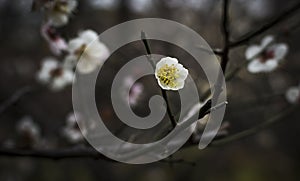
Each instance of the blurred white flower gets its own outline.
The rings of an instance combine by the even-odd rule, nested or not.
[[[77,38],[73,39],[69,42],[68,47],[69,54],[65,59],[65,64],[69,67],[73,65],[74,67],[78,61],[77,68],[80,73],[81,73],[85,74],[90,73],[96,69],[98,67],[103,65],[104,61],[108,58],[110,54],[109,50],[105,44],[101,42],[98,38],[98,34],[95,32],[91,30],[86,30],[82,32],[81,32]],[[78,62],[79,58],[81,60]]]
[[[122,92],[122,96],[125,100],[126,102],[129,98],[129,104],[132,106],[136,106],[141,96],[144,89],[144,87],[142,83],[134,83],[134,79],[131,77],[129,76],[125,78],[123,86],[123,89],[120,90],[125,90],[129,88],[130,88],[129,95],[126,95],[126,91],[124,91]]]
[[[285,96],[288,102],[292,104],[295,104],[300,102],[300,86],[293,86],[295,87],[291,87],[286,91]]]
[[[69,19],[69,17],[75,9],[77,6],[77,0],[52,0],[54,1],[50,1],[45,4],[44,7],[46,10],[48,23],[49,23],[52,25],[57,27],[62,26],[68,23]]]
[[[51,51],[56,55],[61,55],[62,51],[67,49],[67,44],[65,40],[56,32],[55,28],[52,27],[47,23],[43,25],[42,24],[41,33],[43,37],[47,42],[49,45]]]
[[[155,76],[157,80],[160,87],[166,90],[178,90],[183,88],[184,86],[184,82],[188,75],[188,70],[184,68],[182,64],[178,63],[178,61],[176,58],[166,57],[160,60],[156,65]]]
[[[273,13],[274,8],[273,5],[272,0],[238,0],[231,3],[233,3],[235,8],[239,8],[243,16],[247,15],[251,17],[251,18],[260,19],[265,18],[269,16]]]
[[[62,131],[63,136],[67,139],[67,141],[74,144],[74,143],[78,143],[84,140],[84,139],[83,135],[86,134],[87,130],[85,129],[80,129],[78,126],[78,124],[82,124],[81,127],[82,128],[84,128],[83,123],[83,121],[80,115],[78,114],[76,114],[77,118],[77,121],[75,115],[73,112],[69,114],[66,119],[66,124],[64,128],[63,129],[63,133]]]
[[[24,140],[27,142],[29,142],[25,144],[30,144],[30,146],[36,146],[40,140],[41,136],[40,133],[41,135],[40,127],[35,123],[31,117],[27,116],[25,116],[17,123],[16,128],[16,129],[18,133],[22,138]]]
[[[288,47],[286,44],[282,43],[274,43],[274,37],[272,36],[267,36],[262,40],[261,45],[253,45],[247,48],[245,55],[247,60],[250,61],[247,68],[249,72],[253,73],[266,72],[270,72],[277,68],[280,61],[284,58],[288,51]]]
[[[131,10],[135,12],[142,13],[147,11],[152,8],[153,4],[153,2],[148,0],[130,0],[129,2],[128,0],[128,5]]]
[[[56,59],[52,58],[46,58],[43,62],[41,68],[37,74],[37,77],[38,81],[44,84],[49,84],[50,88],[55,91],[61,90],[62,89],[66,86],[70,84],[72,84],[73,80],[74,72],[66,68],[63,68],[59,62]]]

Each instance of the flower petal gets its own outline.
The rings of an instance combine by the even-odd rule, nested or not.
[[[262,39],[261,43],[261,47],[264,48],[271,44],[274,40],[274,36],[270,35],[267,36],[266,36]]]
[[[269,60],[265,63],[265,67],[264,72],[270,72],[274,70],[278,67],[278,59],[271,59],[273,60]]]
[[[98,35],[95,31],[91,30],[86,30],[82,32],[79,34],[79,36],[86,44],[88,44],[98,39]]]
[[[76,56],[72,55],[67,55],[69,56],[66,56],[63,63],[63,67],[66,69],[72,69],[76,66],[78,58]]]
[[[96,61],[90,61],[95,59],[89,59],[82,57],[78,63],[77,66],[78,71],[83,74],[87,74],[93,72],[99,65],[100,64]]]
[[[299,87],[292,87],[288,89],[285,95],[286,98],[288,102],[293,104],[297,102],[298,102],[299,98]]]
[[[110,56],[110,52],[108,48],[102,43],[97,41],[95,42],[94,42],[87,47],[84,53],[90,57],[91,58],[98,59],[98,61],[102,63]]]
[[[50,71],[58,67],[58,61],[53,58],[49,57],[50,58],[46,58],[43,62],[42,65],[41,70],[38,71],[37,76],[37,80],[42,83],[47,83],[49,82],[51,78]]]
[[[80,47],[86,43],[80,38],[76,38],[71,40],[70,40],[68,45],[68,49],[70,53],[73,53],[80,48],[82,48]]]
[[[248,47],[245,53],[246,58],[247,60],[251,60],[252,59],[260,53],[263,49],[261,46],[254,45],[249,47]]]
[[[64,25],[68,23],[68,15],[62,13],[56,12],[50,12],[47,17],[48,17],[48,23],[56,27],[59,27]]]
[[[288,47],[287,44],[281,43],[282,44],[278,44],[274,45],[274,58],[281,60],[282,59],[285,57],[288,51]]]
[[[170,65],[174,65],[172,64],[177,65],[178,64],[178,60],[176,58],[168,57],[166,57],[161,59],[164,59],[166,64]]]
[[[265,63],[260,62],[259,59],[256,59],[252,61],[248,64],[247,70],[252,73],[267,72],[273,71],[278,65],[278,64],[277,60],[269,60]]]

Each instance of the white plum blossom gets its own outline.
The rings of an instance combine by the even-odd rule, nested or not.
[[[40,128],[33,120],[31,117],[28,116],[24,116],[18,123],[17,122],[16,129],[20,136],[22,136],[22,139],[28,142],[27,144],[32,144],[29,146],[36,146],[39,142],[41,137],[41,133]]]
[[[99,40],[98,38],[98,34],[92,30],[86,30],[82,32],[81,32],[77,38],[70,40],[69,44],[68,45],[68,50],[69,54],[65,59],[65,66],[70,67],[75,66],[78,61],[77,68],[80,73],[87,74],[92,72],[98,67],[102,66],[105,60],[110,56],[110,52],[106,45]]]
[[[77,118],[77,122],[76,119],[75,114],[72,112],[67,116],[65,128],[64,126],[62,134],[67,140],[68,142],[73,143],[78,143],[84,140],[83,134],[86,134],[87,130],[85,129],[81,129],[81,131],[79,127],[78,126],[78,122],[80,125],[80,123],[82,124],[81,128],[85,128],[83,126],[83,121],[80,115],[78,114],[76,114]]]
[[[288,51],[288,47],[286,44],[282,43],[274,43],[274,37],[269,35],[264,38],[263,39],[260,45],[253,45],[247,48],[245,55],[247,60],[250,61],[247,68],[249,72],[253,73],[266,72],[270,72],[274,70],[278,67],[279,63],[286,55]]]
[[[66,50],[67,48],[67,44],[65,40],[56,32],[56,29],[49,25],[51,24],[47,23],[41,27],[41,33],[43,37],[48,43],[51,51],[56,55],[61,55],[62,51]]]
[[[37,74],[37,78],[39,82],[44,84],[48,84],[52,90],[57,91],[62,89],[66,86],[70,84],[72,84],[74,75],[73,71],[62,67],[61,65],[56,59],[49,57],[50,58],[46,58],[42,63],[42,66],[38,73]]]
[[[188,69],[184,68],[182,64],[178,63],[178,59],[169,57],[164,57],[156,64],[155,75],[159,85],[162,89],[169,90],[178,90],[183,88],[184,87],[185,79],[187,78],[188,74]]]
[[[291,87],[286,91],[285,96],[288,102],[292,104],[295,104],[300,102],[300,86],[293,86],[295,87]]]
[[[130,88],[129,95],[125,95],[128,93],[126,91],[122,92],[122,96],[125,100],[126,102],[129,98],[129,104],[132,106],[136,106],[141,96],[144,89],[144,87],[142,83],[134,83],[134,81],[133,77],[129,76],[127,77],[126,77],[124,81],[123,88],[122,90],[126,90],[126,89]]]
[[[52,25],[58,27],[62,26],[68,23],[69,19],[70,16],[77,6],[77,4],[78,4],[76,0],[53,0],[48,2],[44,5],[45,11],[46,9],[47,21]]]

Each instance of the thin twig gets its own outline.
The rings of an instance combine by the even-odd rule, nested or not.
[[[169,102],[166,90],[165,90],[161,88],[160,89],[163,97],[166,102],[167,113],[171,121],[171,123],[174,129],[176,127],[177,123],[173,114],[172,113],[170,106],[170,102]],[[151,49],[149,44],[147,40],[145,32],[142,31],[141,34],[141,38],[144,45],[146,49],[147,55],[147,57],[149,61],[153,67],[154,70],[155,68],[155,66],[153,60],[151,58]]]
[[[52,159],[57,160],[55,159],[74,158],[94,158],[101,159],[109,161],[113,161],[103,155],[102,155],[94,149],[90,147],[88,148],[74,148],[46,150],[19,149],[17,148],[0,148],[0,156],[17,157],[28,157],[39,158]]]
[[[196,47],[200,49],[200,50],[205,52],[209,54],[214,54],[220,56],[224,53],[223,52],[222,50],[217,48],[210,50],[202,46],[198,46]]]
[[[183,159],[165,159],[161,160],[161,162],[170,164],[171,168],[173,165],[174,164],[183,164],[191,166],[196,166],[196,163],[194,162],[187,161]]]
[[[274,26],[286,20],[292,16],[296,11],[300,9],[300,2],[299,2],[296,4],[291,8],[285,11],[281,14],[269,22],[258,28],[248,33],[243,36],[238,40],[230,44],[230,48],[233,48],[242,45],[246,43],[252,39],[268,30]]]
[[[229,41],[230,36],[229,27],[228,18],[229,4],[229,0],[224,0],[223,6],[222,25],[222,33],[223,31],[224,41],[223,46],[224,46],[221,57],[221,66],[223,73],[224,75],[226,70],[226,69],[229,59],[229,49],[230,39]]]
[[[81,148],[78,147],[74,148],[59,149],[37,150],[29,149],[7,148],[0,148],[0,156],[13,157],[27,157],[39,159],[43,159],[58,160],[65,159],[84,158],[99,159],[110,162],[114,163],[118,163],[118,162],[107,157],[103,155],[91,147],[87,147]],[[162,163],[175,164],[184,164],[192,166],[196,166],[196,163],[192,162],[186,161],[183,159],[173,159],[168,158],[158,161]]]
[[[284,120],[284,118],[292,113],[298,109],[300,107],[294,106],[289,108],[288,108],[277,115],[269,119],[254,127],[240,132],[230,136],[214,141],[209,145],[212,146],[219,146],[236,141],[247,137],[253,135],[258,132],[271,126],[283,120]]]

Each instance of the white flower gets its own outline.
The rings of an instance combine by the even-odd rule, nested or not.
[[[16,128],[18,132],[23,138],[25,140],[29,142],[30,144],[37,144],[40,139],[40,127],[33,121],[31,117],[27,116],[25,117],[24,117],[17,123]],[[34,145],[30,145],[32,146]]]
[[[72,83],[74,74],[73,71],[70,70],[62,67],[58,61],[52,58],[47,58],[43,61],[41,70],[38,72],[37,77],[38,81],[44,84],[49,84],[51,89],[55,91],[63,89],[66,86]]]
[[[54,0],[45,4],[44,6],[46,10],[48,22],[49,23],[52,25],[57,27],[62,26],[68,23],[69,17],[75,9],[77,6],[77,1],[75,0]]]
[[[126,102],[129,98],[129,104],[132,106],[136,106],[139,100],[144,89],[144,87],[142,83],[136,83],[132,82],[134,81],[132,77],[128,76],[129,77],[126,77],[124,81],[123,88],[122,90],[126,90],[126,89],[130,88],[129,95],[125,95],[127,94],[126,91],[124,91],[122,92],[122,96],[125,100]]]
[[[54,28],[49,25],[49,23],[43,25],[41,29],[41,33],[44,38],[48,43],[51,51],[56,55],[61,55],[62,51],[67,49],[67,44],[64,39],[60,36],[59,35]]]
[[[155,76],[157,80],[160,87],[166,90],[178,90],[183,88],[184,86],[184,82],[188,75],[188,70],[183,67],[184,66],[180,64],[176,58],[166,57],[160,60],[156,65]]]
[[[286,91],[285,96],[288,102],[292,104],[294,104],[299,103],[300,99],[300,89],[299,85],[298,87],[294,86],[296,87],[291,87]]]
[[[101,42],[98,38],[98,34],[95,32],[91,30],[86,30],[82,32],[81,32],[78,37],[74,39],[69,42],[68,47],[69,54],[66,58],[65,61],[65,65],[69,65],[68,66],[72,65],[76,65],[77,62],[80,58],[80,60],[77,65],[77,68],[80,73],[84,73],[85,74],[90,73],[96,69],[97,67],[102,66],[105,60],[109,57],[110,53],[106,45]]]
[[[284,58],[288,51],[288,47],[286,44],[282,43],[274,43],[274,39],[273,36],[267,36],[262,40],[261,45],[253,45],[248,48],[245,53],[246,59],[250,61],[247,68],[249,72],[253,73],[266,72],[270,72],[277,68],[278,65],[280,61]]]
[[[85,128],[83,126],[83,121],[80,115],[78,114],[76,114],[77,118],[77,121],[74,113],[70,113],[67,117],[66,122],[66,124],[64,128],[63,129],[63,136],[71,143],[76,143],[80,142],[84,140],[83,134],[86,134],[87,130],[85,129],[80,130],[77,123],[82,124],[81,127],[81,128]]]

